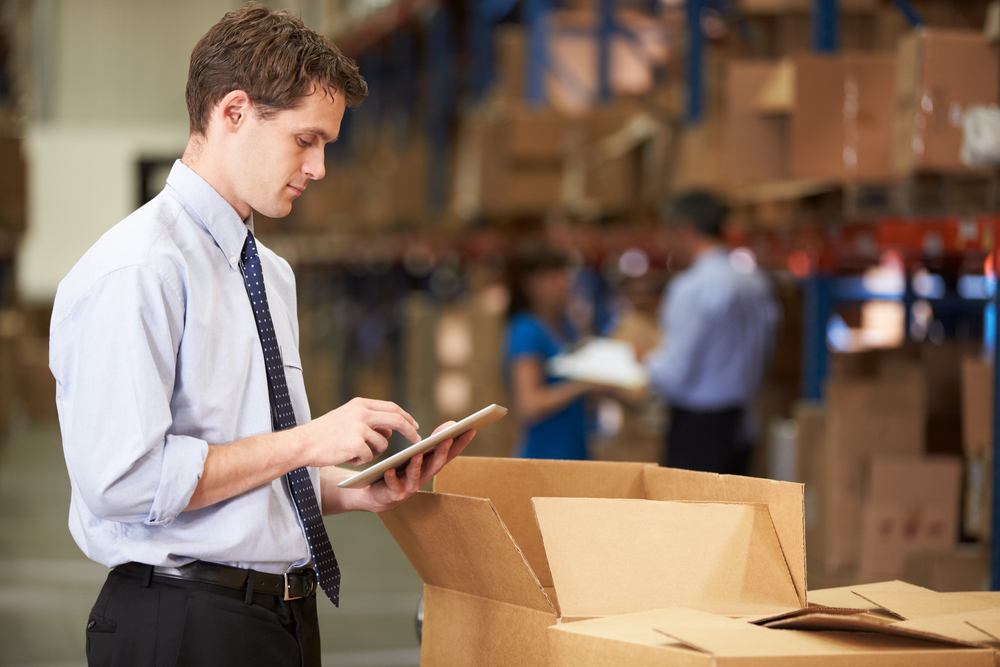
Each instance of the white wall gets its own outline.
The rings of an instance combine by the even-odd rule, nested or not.
[[[33,98],[47,101],[26,128],[25,155],[28,166],[28,228],[18,261],[18,291],[29,302],[51,302],[59,281],[86,250],[104,232],[133,210],[137,197],[137,159],[146,156],[180,155],[187,140],[187,116],[184,92],[190,53],[199,38],[226,12],[243,4],[240,0],[44,0],[38,3],[47,13],[32,36],[39,61],[50,63],[48,72],[35,80],[47,90],[34,92]]]

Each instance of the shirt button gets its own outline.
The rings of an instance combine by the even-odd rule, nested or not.
[[[228,259],[230,259],[230,262],[235,264],[237,262],[237,258],[234,256],[232,256]]]

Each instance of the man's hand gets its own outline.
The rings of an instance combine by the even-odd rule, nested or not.
[[[355,398],[342,406],[295,429],[302,438],[303,452],[303,465],[318,467],[333,466],[346,463],[355,466],[370,462],[384,452],[388,445],[388,438],[392,431],[397,431],[413,443],[419,442],[420,438],[417,432],[418,423],[408,414],[393,402],[361,398]]]
[[[461,453],[473,438],[477,432],[471,429],[457,438],[444,440],[430,453],[418,454],[410,459],[403,475],[398,475],[395,469],[389,469],[382,479],[365,488],[359,489],[340,488],[335,485],[355,473],[337,468],[325,468],[321,470],[323,514],[331,514],[354,510],[380,512],[392,509],[415,493],[426,484],[449,462]],[[456,422],[446,422],[435,429],[434,433],[450,426]]]

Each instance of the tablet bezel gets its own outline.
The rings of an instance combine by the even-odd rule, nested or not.
[[[359,488],[371,485],[383,477],[390,468],[399,468],[405,466],[413,456],[433,450],[442,441],[453,437],[457,437],[470,430],[479,429],[498,420],[507,414],[507,408],[493,404],[481,410],[401,451],[338,483],[339,488]]]

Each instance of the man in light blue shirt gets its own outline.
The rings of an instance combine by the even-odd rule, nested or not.
[[[767,277],[757,270],[749,251],[729,251],[721,239],[728,209],[716,195],[698,190],[677,198],[667,214],[675,230],[676,250],[691,265],[672,280],[662,295],[659,317],[663,340],[645,359],[654,391],[670,404],[670,421],[662,465],[695,470],[746,475],[751,447],[751,406],[773,353],[780,308]]]
[[[367,463],[384,451],[392,430],[418,442],[417,423],[392,402],[359,399],[311,420],[299,360],[294,276],[289,264],[253,238],[253,211],[283,218],[310,181],[324,177],[324,146],[338,137],[345,107],[360,104],[368,90],[354,63],[294,16],[251,3],[228,14],[201,39],[192,55],[187,91],[191,140],[159,196],[105,233],[61,282],[54,305],[50,333],[50,366],[57,381],[57,406],[72,490],[69,529],[83,552],[112,569],[87,623],[87,652],[89,665],[320,665],[316,606],[316,567],[325,592],[336,601],[340,570],[322,545],[327,535],[315,527],[318,513],[388,510],[417,491],[470,441],[473,431],[429,454],[413,458],[402,475],[390,470],[382,480],[364,489],[340,489],[336,484],[352,473],[335,465]],[[257,318],[261,290],[266,293],[267,324]]]

